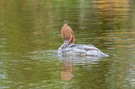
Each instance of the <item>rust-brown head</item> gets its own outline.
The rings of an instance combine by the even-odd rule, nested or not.
[[[61,30],[61,35],[64,41],[64,43],[74,44],[75,39],[73,30],[70,28],[71,27],[66,24],[64,24]]]

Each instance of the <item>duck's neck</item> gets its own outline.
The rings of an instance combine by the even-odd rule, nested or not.
[[[69,41],[70,44],[74,44],[75,38],[73,34],[72,35],[72,36],[70,40]]]
[[[75,41],[74,36],[72,36],[71,39],[67,40],[64,40],[64,44],[74,44],[74,39]]]

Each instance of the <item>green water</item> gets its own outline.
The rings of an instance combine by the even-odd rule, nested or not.
[[[0,89],[135,89],[135,26],[135,4],[134,0],[75,0],[0,0]],[[67,22],[75,32],[76,42],[74,43],[83,44],[93,44],[104,52],[110,55],[110,57],[97,59],[98,58],[72,57],[67,57],[61,58],[57,56],[57,49],[63,42],[60,34],[60,30],[64,22]]]

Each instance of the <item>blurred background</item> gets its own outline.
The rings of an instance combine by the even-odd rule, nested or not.
[[[135,0],[0,0],[0,89],[135,89],[135,26]],[[75,43],[82,44],[92,44],[106,53],[111,57],[98,59],[94,58],[68,58],[70,57],[61,58],[57,56],[57,50],[62,43],[63,45],[63,40],[60,34],[61,27],[62,27],[65,21],[70,27],[74,30],[76,39]]]

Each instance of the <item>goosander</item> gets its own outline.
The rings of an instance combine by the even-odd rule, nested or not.
[[[92,45],[78,44],[74,44],[75,40],[74,32],[73,31],[70,27],[71,26],[67,26],[69,25],[65,23],[62,28],[61,31],[61,35],[64,41],[64,43],[59,47],[58,51],[58,55],[62,56],[63,55],[65,54],[66,55],[82,56],[89,56],[104,57],[108,57],[108,55],[104,53],[94,46]]]

